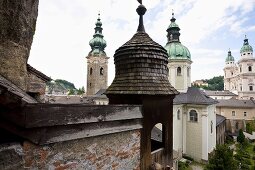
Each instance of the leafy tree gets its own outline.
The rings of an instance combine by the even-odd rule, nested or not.
[[[246,125],[246,132],[252,134],[253,131],[255,131],[255,120],[251,120],[253,121],[249,121]]]
[[[208,86],[200,86],[196,84],[193,85],[193,87],[204,88],[202,89],[209,90],[216,90],[220,91],[224,90],[224,77],[222,76],[216,76],[210,79],[201,80],[208,83]]]
[[[74,89],[70,89],[69,88],[68,95],[74,95],[75,93]]]
[[[65,80],[60,79],[56,79],[55,82],[55,83],[60,84],[61,84],[67,89],[76,89],[73,83],[69,82]]]
[[[85,90],[83,85],[81,89],[80,87],[77,91],[77,95],[81,95],[85,93]]]
[[[216,145],[216,148],[212,154],[212,155],[209,159],[209,163],[207,164],[205,169],[208,170],[236,170],[238,169],[237,162],[234,160],[233,155],[233,150],[232,150],[226,145]]]
[[[237,141],[241,144],[243,144],[245,140],[245,136],[244,136],[242,128],[241,130],[240,128],[239,133],[237,137]]]

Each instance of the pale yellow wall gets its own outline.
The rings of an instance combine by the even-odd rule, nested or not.
[[[202,155],[202,126],[201,117],[202,109],[197,107],[188,107],[187,110],[187,116],[186,135],[186,154],[189,155],[198,161],[201,161]],[[196,110],[198,114],[198,122],[193,122],[189,121],[189,111],[193,109]]]
[[[217,113],[226,117],[226,119],[238,119],[253,120],[255,117],[255,105],[254,108],[237,108],[221,107],[216,107],[216,111]],[[232,116],[232,111],[235,111],[235,116]],[[246,112],[246,117],[244,116],[244,112]]]

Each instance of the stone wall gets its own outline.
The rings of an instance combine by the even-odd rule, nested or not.
[[[134,131],[129,131],[112,134],[74,140],[41,146],[33,144],[27,141],[23,142],[23,144],[15,143],[0,146],[0,169],[53,169],[57,170],[70,169],[85,169],[89,170],[104,169],[116,169],[122,170],[139,169],[140,163],[140,130],[132,130]]]
[[[36,20],[38,13],[38,4],[39,0],[28,0],[24,1],[16,0],[0,0],[0,62],[0,74],[24,90],[26,89],[27,63],[35,29],[36,24]]]

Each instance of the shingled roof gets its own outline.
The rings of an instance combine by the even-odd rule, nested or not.
[[[209,105],[218,103],[217,100],[215,100],[206,95],[205,93],[197,88],[193,87],[189,87],[187,91],[187,93],[182,93],[178,95],[174,98],[174,104],[196,104]]]
[[[166,50],[160,45],[152,40],[149,36],[144,30],[142,20],[142,16],[146,10],[144,6],[140,5],[137,10],[137,11],[140,16],[140,21],[138,29],[136,34],[127,42],[118,49],[116,51],[114,55],[115,71],[115,77],[112,83],[106,91],[105,93],[106,95],[111,94],[111,95],[120,94],[131,94],[154,95],[165,95],[178,94],[178,91],[169,83],[168,76],[168,71],[167,67],[168,61],[168,56]]]
[[[234,107],[237,108],[235,107],[239,108],[237,107],[246,108],[255,108],[255,101],[253,100],[240,100],[232,98],[233,99],[223,100],[218,100],[219,104],[218,102],[217,107]]]
[[[204,92],[209,96],[239,96],[233,93],[228,90],[221,91],[217,91],[205,90]]]

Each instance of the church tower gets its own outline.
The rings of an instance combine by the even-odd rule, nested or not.
[[[243,44],[243,45],[240,50],[240,55],[241,55],[240,59],[237,63],[239,72],[239,81],[238,83],[240,87],[238,93],[239,98],[242,99],[248,99],[252,98],[255,99],[255,59],[253,56],[253,49],[251,45],[249,45],[248,39],[245,35],[245,38]]]
[[[233,92],[237,94],[237,83],[233,82],[232,79],[236,74],[237,68],[235,62],[235,60],[231,53],[230,49],[229,48],[228,54],[225,61],[224,74],[224,90],[228,90]]]
[[[96,25],[95,30],[95,32],[91,41],[90,39],[89,45],[91,46],[91,50],[86,58],[87,58],[87,95],[93,95],[101,89],[105,89],[107,88],[108,70],[108,62],[109,56],[108,58],[104,50],[106,46],[106,41],[102,38],[104,37],[102,33],[103,28],[102,27],[102,23],[100,18],[100,14],[98,14],[98,18],[95,24]]]
[[[175,23],[176,19],[174,17],[174,13],[172,13],[171,23],[170,24],[166,31],[167,31],[167,37],[168,41],[165,47],[167,51],[168,55],[168,59],[169,79],[170,83],[179,91],[182,92],[186,92],[189,86],[190,88],[191,86],[191,66],[192,62],[191,59],[191,55],[188,49],[188,48],[181,44],[180,39],[180,32],[179,34],[180,29],[179,26]]]

